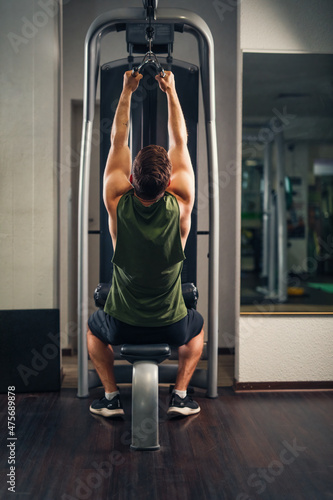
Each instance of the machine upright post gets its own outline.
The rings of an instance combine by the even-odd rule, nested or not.
[[[143,9],[122,9],[114,12],[116,17],[110,17],[110,13],[103,14],[92,23],[86,35],[84,51],[84,63],[85,67],[84,78],[83,119],[81,147],[80,168],[78,220],[78,392],[77,397],[87,397],[89,393],[88,362],[88,354],[86,340],[86,334],[88,315],[88,231],[89,187],[92,132],[92,127],[95,111],[95,104],[97,84],[99,71],[100,45],[102,35],[115,29],[116,21],[123,21],[126,16],[133,17],[133,10],[137,20],[142,20]]]
[[[189,27],[184,27],[184,31],[192,33],[198,39],[200,61],[206,135],[208,168],[209,192],[209,269],[208,306],[208,352],[207,385],[207,397],[214,398],[218,396],[217,388],[218,382],[218,324],[219,316],[217,312],[219,308],[219,184],[218,163],[217,146],[215,100],[215,75],[214,42],[210,31],[207,25],[201,20],[204,25],[200,30],[192,25]]]
[[[78,393],[78,397],[85,397],[89,394],[88,371],[88,355],[86,339],[86,334],[88,315],[89,302],[88,297],[88,230],[89,208],[89,192],[90,170],[91,151],[92,131],[95,108],[95,102],[97,85],[100,54],[100,41],[99,37],[87,37],[85,43],[85,68],[84,91],[82,136],[81,141],[80,172],[79,186],[78,227]]]
[[[92,124],[91,120],[83,123],[81,147],[81,164],[79,186],[78,240],[79,247],[78,258],[78,397],[85,397],[89,395],[88,380],[88,356],[85,332],[88,316],[88,252],[83,250],[88,247],[88,219],[89,197],[89,182],[90,166],[91,146]]]

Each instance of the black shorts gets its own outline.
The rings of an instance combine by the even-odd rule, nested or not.
[[[187,343],[201,332],[204,321],[202,316],[194,309],[189,309],[186,317],[179,321],[170,325],[158,327],[140,327],[129,325],[110,316],[101,309],[89,316],[88,325],[92,333],[104,343],[113,345],[130,344],[148,344],[167,343],[171,346],[178,347]]]

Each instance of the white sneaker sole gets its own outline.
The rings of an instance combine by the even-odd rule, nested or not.
[[[120,408],[120,409],[109,410],[105,408],[99,409],[95,409],[91,407],[89,408],[90,412],[94,414],[104,416],[102,417],[107,417],[124,416],[124,410]]]
[[[186,416],[187,416],[199,413],[200,411],[200,407],[196,409],[192,409],[187,407],[182,408],[178,407],[172,407],[167,410],[167,414],[173,416],[181,415]]]

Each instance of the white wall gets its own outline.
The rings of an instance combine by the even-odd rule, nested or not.
[[[332,380],[333,374],[333,365],[332,361],[333,343],[332,331],[333,325],[332,317],[310,316],[287,316],[275,315],[271,316],[257,315],[242,315],[240,319],[240,327],[238,353],[239,360],[237,381],[242,382],[307,381],[323,381]]]
[[[226,12],[222,12],[216,2],[204,2],[200,0],[159,0],[158,8],[175,8],[188,9],[200,15],[208,23],[213,35],[216,54],[216,89],[219,165],[221,176],[221,245],[220,268],[220,345],[234,345],[235,324],[238,319],[239,300],[234,272],[237,258],[235,218],[236,180],[235,170],[236,148],[235,132],[236,128],[236,48],[237,13],[235,6],[229,6]],[[68,256],[68,232],[77,229],[68,227],[68,201],[70,196],[71,154],[71,101],[83,99],[83,55],[84,39],[90,23],[101,13],[120,7],[118,0],[72,0],[64,6],[64,91],[61,175],[61,270],[60,268],[62,342],[64,346],[70,341],[65,334],[68,329],[70,313],[68,309],[69,295],[73,292],[68,287],[68,277],[71,272]],[[200,116],[198,152],[199,202],[199,213],[198,230],[208,230],[208,208],[209,184],[207,176],[205,133],[202,104],[200,104]],[[207,319],[207,264],[208,236],[199,236],[198,261],[199,309]],[[109,34],[103,39],[101,62],[127,57],[125,38],[125,33]],[[193,63],[198,63],[197,42],[191,35],[175,33],[174,57]],[[121,3],[121,7],[141,7],[141,0],[126,0]],[[73,168],[78,168],[76,161]]]
[[[236,341],[236,358],[235,377],[238,382],[281,381],[320,381],[332,379],[332,362],[331,358],[332,346],[333,317],[317,316],[290,316],[286,315],[268,316],[256,316],[242,315],[240,319],[239,332]],[[333,3],[328,0],[319,0],[315,2],[311,0],[243,0],[240,5],[239,18],[238,115],[237,123],[238,151],[237,156],[240,165],[241,157],[241,79],[242,70],[241,61],[242,51],[295,52],[333,53]],[[239,178],[238,202],[240,205],[240,180]]]
[[[0,26],[1,30],[1,83],[0,124],[1,184],[0,207],[1,232],[0,269],[1,280],[0,289],[1,309],[30,309],[58,307],[57,290],[57,178],[56,173],[57,141],[57,91],[58,48],[57,25],[60,17],[54,12],[47,12],[35,1],[16,0],[15,2],[1,2]]]
[[[331,53],[333,44],[333,32],[332,27],[333,5],[332,0],[277,0],[243,0],[240,4],[240,48],[247,52],[253,51],[258,52],[296,52]]]

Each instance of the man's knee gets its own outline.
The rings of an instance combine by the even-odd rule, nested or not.
[[[184,344],[188,349],[193,351],[194,350],[196,351],[201,349],[202,350],[203,349],[204,341],[204,332],[203,327],[202,329],[199,334],[198,334],[190,339],[186,344]]]
[[[204,329],[203,326],[199,334],[195,337],[193,338],[197,339],[197,342],[202,344],[203,346],[204,340]]]
[[[92,333],[92,332],[89,327],[88,325],[87,328],[87,341],[89,346],[89,342],[95,338],[97,337]]]

